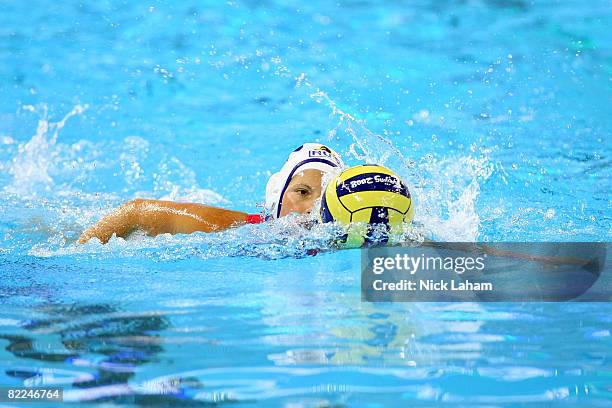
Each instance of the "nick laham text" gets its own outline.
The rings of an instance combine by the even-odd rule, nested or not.
[[[494,291],[493,284],[488,282],[471,282],[468,280],[428,280],[424,279],[408,280],[404,279],[396,282],[386,282],[382,280],[373,280],[373,289],[377,291],[457,291]]]

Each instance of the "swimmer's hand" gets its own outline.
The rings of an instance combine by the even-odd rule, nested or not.
[[[78,243],[84,243],[95,237],[105,244],[115,234],[119,237],[125,238],[131,233],[137,230],[142,230],[152,236],[164,233],[190,233],[198,231],[207,232],[214,232],[245,224],[247,219],[246,213],[198,204],[155,200],[135,199],[123,205],[106,216],[84,232],[79,239]]]

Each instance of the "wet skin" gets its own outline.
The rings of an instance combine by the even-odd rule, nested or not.
[[[134,199],[130,201],[104,217],[82,234],[77,242],[84,243],[94,237],[106,244],[113,234],[124,238],[136,230],[141,230],[152,236],[164,233],[176,234],[180,233],[187,234],[198,231],[205,232],[217,232],[225,229],[244,225],[247,221],[248,214],[243,212],[230,210],[194,203],[185,203],[155,200]],[[322,172],[317,170],[306,170],[295,175],[283,195],[283,206],[281,210],[281,217],[294,212],[303,214],[311,211],[316,200],[321,196],[322,190],[321,184]]]
[[[294,212],[302,214],[308,213],[313,209],[315,201],[321,197],[322,191],[322,178],[323,174],[320,170],[308,169],[294,175],[289,184],[281,199],[282,205],[280,215],[282,217]]]

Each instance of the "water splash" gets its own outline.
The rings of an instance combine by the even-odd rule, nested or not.
[[[79,233],[92,224],[103,213],[119,205],[130,197],[158,198],[177,201],[194,201],[209,204],[223,204],[228,202],[220,193],[199,187],[195,172],[175,157],[167,154],[160,155],[150,149],[149,142],[140,136],[127,136],[118,141],[104,140],[97,142],[82,140],[69,144],[61,143],[61,133],[68,121],[88,109],[88,105],[77,105],[58,121],[51,120],[46,104],[39,107],[28,105],[21,108],[24,113],[38,115],[38,123],[35,134],[26,142],[19,144],[6,137],[4,141],[14,146],[2,158],[0,169],[8,169],[5,185],[0,188],[0,198],[3,202],[3,221],[0,225],[0,232],[8,244],[7,252],[30,250],[33,241],[51,248],[64,248],[76,239]]]
[[[362,162],[384,165],[396,171],[408,185],[417,206],[415,224],[421,233],[425,233],[431,239],[450,241],[476,241],[479,236],[480,218],[476,208],[480,190],[480,184],[485,181],[492,175],[494,168],[485,150],[479,157],[468,156],[446,157],[438,160],[436,154],[428,154],[417,162],[415,158],[405,157],[390,139],[373,132],[366,126],[366,122],[342,108],[325,92],[311,83],[304,72],[294,78],[297,89],[303,87],[309,91],[308,96],[316,102],[325,106],[330,110],[330,114],[338,119],[337,125],[329,133],[329,140],[333,139],[339,131],[347,134],[352,142],[348,149],[350,155]],[[279,58],[271,61],[278,65],[277,74],[284,77],[291,77],[291,71],[282,65]]]
[[[49,121],[46,107],[32,139],[19,147],[10,167],[13,180],[4,191],[25,198],[52,191],[69,199],[47,215],[62,224],[57,228],[51,228],[42,221],[34,230],[45,233],[47,240],[31,247],[28,254],[41,257],[89,254],[120,253],[129,256],[153,256],[159,259],[206,258],[224,256],[254,256],[271,259],[306,256],[310,250],[331,250],[335,232],[322,227],[308,230],[288,226],[287,221],[259,227],[249,226],[216,234],[196,234],[192,236],[163,236],[153,239],[142,237],[126,240],[115,238],[106,246],[89,242],[85,247],[72,244],[83,227],[99,217],[100,211],[107,211],[123,201],[113,192],[122,191],[124,196],[158,198],[176,201],[194,201],[212,204],[228,204],[227,200],[216,192],[198,187],[195,172],[175,157],[164,154],[161,158],[151,158],[148,140],[136,136],[128,136],[115,145],[104,144],[98,145],[82,141],[72,146],[58,145],[58,134],[70,118],[83,112],[87,107],[78,105],[59,122]],[[402,235],[407,240],[433,239],[451,241],[473,241],[478,238],[480,221],[476,206],[482,182],[491,176],[494,169],[485,153],[478,157],[468,156],[442,157],[432,154],[421,158],[405,157],[390,139],[369,130],[366,122],[339,105],[328,93],[312,84],[304,73],[295,77],[280,60],[272,59],[279,76],[295,80],[296,89],[306,90],[305,97],[328,108],[332,116],[337,118],[337,124],[329,133],[330,139],[340,132],[349,137],[348,152],[356,160],[386,165],[398,173],[408,184],[417,208],[413,228]],[[96,189],[95,178],[101,171],[112,171],[119,184],[108,187],[111,192],[89,194],[83,190],[83,186]],[[71,161],[94,162],[92,168],[77,167],[79,186],[67,179],[67,163]],[[74,198],[89,197],[89,204]],[[36,112],[33,107],[25,107],[27,111]],[[99,151],[106,151],[101,157]],[[57,185],[58,180],[66,182]]]
[[[277,220],[257,225],[248,225],[215,233],[195,233],[187,235],[162,234],[154,238],[148,237],[143,233],[137,233],[125,239],[114,236],[104,245],[95,238],[83,245],[53,236],[45,242],[35,244],[27,254],[40,257],[68,256],[79,255],[98,258],[115,257],[119,254],[123,257],[150,259],[161,261],[188,259],[207,259],[234,256],[256,257],[264,259],[299,258],[330,250],[336,250],[332,238],[343,234],[340,226],[332,224],[312,224],[309,215],[292,214]]]
[[[89,105],[77,105],[59,121],[53,123],[49,118],[48,109],[46,105],[41,107],[43,111],[39,120],[35,135],[28,142],[19,145],[17,155],[13,158],[8,170],[13,179],[11,183],[5,187],[5,191],[22,196],[35,196],[39,189],[49,191],[53,185],[53,174],[56,170],[56,159],[60,153],[57,145],[56,145],[59,133],[71,117],[82,114],[87,109]],[[21,109],[34,113],[38,113],[38,109],[31,105],[25,105]]]

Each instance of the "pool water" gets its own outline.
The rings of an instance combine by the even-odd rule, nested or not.
[[[612,94],[611,9],[608,2],[485,0],[481,1],[201,2],[3,2],[0,23],[0,382],[3,386],[60,386],[70,404],[193,406],[238,402],[243,406],[321,407],[326,406],[608,406],[612,397],[612,306],[607,303],[368,303],[360,299],[360,250],[331,250],[326,227],[306,230],[289,221],[248,226],[216,234],[166,235],[74,244],[80,233],[111,209],[132,198],[143,197],[201,202],[254,213],[260,211],[268,176],[279,169],[288,153],[304,142],[317,141],[333,146],[350,165],[373,161],[389,166],[406,180],[416,201],[415,235],[442,241],[610,241],[612,158],[610,101]],[[312,248],[326,249],[314,257],[306,255]]]

